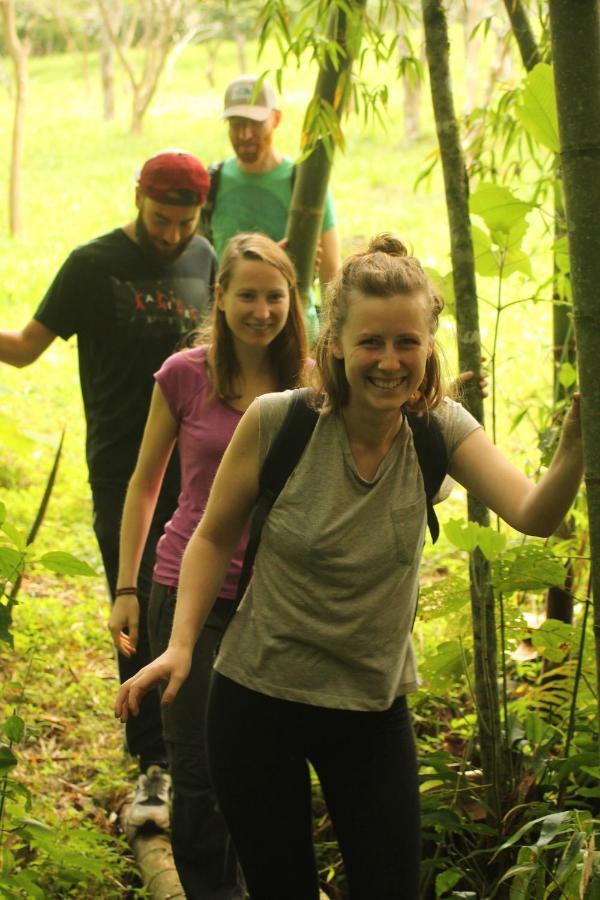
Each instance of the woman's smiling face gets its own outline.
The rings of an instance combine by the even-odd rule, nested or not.
[[[426,362],[431,353],[431,338],[429,328],[429,311],[425,295],[420,292],[382,297],[357,294],[352,298],[341,334],[333,349],[334,355],[344,361],[345,374],[350,388],[349,404],[356,409],[377,409],[383,411],[398,409],[418,390],[424,379]]]
[[[257,347],[265,347],[285,328],[290,306],[290,292],[289,285],[282,273],[272,265],[260,260],[250,260],[242,259],[235,264],[230,282],[225,290],[217,287],[216,302],[224,314],[235,343]]]

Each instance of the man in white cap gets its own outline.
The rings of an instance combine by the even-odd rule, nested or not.
[[[226,89],[223,117],[228,123],[230,140],[236,156],[210,167],[211,188],[202,212],[201,227],[213,244],[219,258],[229,237],[244,231],[256,231],[264,233],[277,241],[284,239],[293,186],[294,166],[291,160],[280,153],[275,146],[275,133],[282,116],[274,90],[265,79],[258,85],[259,78],[254,75],[243,75],[230,83]],[[328,189],[323,218],[320,252],[321,259],[319,273],[321,285],[327,284],[333,277],[340,265],[340,246],[331,193]]]

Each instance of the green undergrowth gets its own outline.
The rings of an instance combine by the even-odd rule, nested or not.
[[[36,574],[26,579],[13,614],[14,648],[0,642],[0,668],[2,672],[0,718],[5,724],[3,739],[14,736],[11,748],[19,763],[12,771],[5,817],[3,869],[9,871],[8,883],[15,894],[0,879],[0,897],[47,898],[77,897],[104,900],[142,896],[135,882],[135,867],[124,839],[118,836],[117,814],[136,774],[123,750],[121,727],[110,713],[118,680],[106,625],[106,595],[101,579],[79,581]],[[7,735],[7,722],[23,721],[25,727]],[[25,784],[30,799],[14,790],[14,782]]]

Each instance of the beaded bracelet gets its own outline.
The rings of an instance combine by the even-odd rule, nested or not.
[[[115,593],[115,597],[129,595],[137,595],[138,591],[136,587],[125,587],[116,589]]]

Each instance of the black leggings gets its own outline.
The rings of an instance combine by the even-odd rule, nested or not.
[[[233,837],[252,900],[316,900],[320,894],[312,840],[309,760],[317,772],[342,852],[350,900],[417,900],[419,893],[420,829],[416,754],[406,698],[400,697],[384,712],[362,712],[323,708],[272,698],[246,688],[214,672],[207,716],[209,761],[219,803]]]

